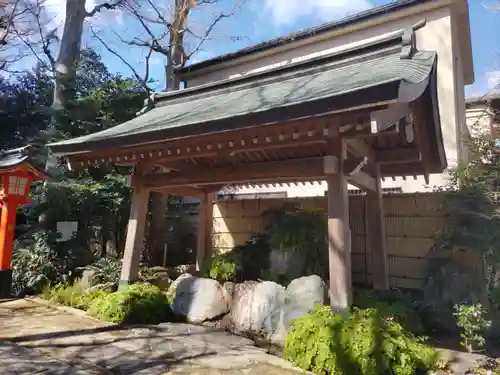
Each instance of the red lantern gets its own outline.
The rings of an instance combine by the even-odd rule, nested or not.
[[[16,217],[16,210],[20,206],[30,202],[28,198],[31,182],[35,180],[43,180],[48,179],[48,175],[30,163],[29,156],[30,147],[24,147],[18,149],[0,152],[0,205],[1,209],[0,224],[0,298],[9,297],[11,292],[12,278],[11,264],[12,260],[12,250],[13,246]]]

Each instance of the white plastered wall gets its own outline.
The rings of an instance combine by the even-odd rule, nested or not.
[[[315,43],[303,45],[293,49],[228,66],[220,66],[215,70],[187,80],[189,87],[271,69],[291,63],[305,60],[343,50],[412,26],[421,20],[426,19],[426,26],[416,32],[417,48],[421,50],[436,51],[438,55],[438,71],[437,75],[438,97],[440,116],[444,145],[449,168],[456,165],[459,158],[460,139],[467,128],[465,121],[464,77],[460,55],[460,45],[458,35],[458,26],[454,15],[447,6],[371,27],[332,37]],[[430,175],[430,185],[426,186],[423,177],[403,179],[399,178],[387,180],[383,183],[383,188],[402,188],[404,192],[430,191],[433,186],[443,186],[446,182],[445,174]],[[273,191],[288,190],[299,191],[306,195],[322,195],[324,191],[323,186],[309,187],[298,189],[291,186],[273,187]],[[250,192],[257,192],[261,189],[268,190],[270,188],[256,188]],[[248,188],[244,188],[244,192],[249,192]]]

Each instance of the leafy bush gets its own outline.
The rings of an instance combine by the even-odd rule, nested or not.
[[[402,292],[396,289],[393,289],[382,293],[378,293],[371,291],[365,291],[357,292],[354,297],[354,305],[359,308],[363,309],[372,308],[376,309],[383,317],[391,317],[409,331],[415,334],[422,334],[425,330],[418,312],[411,302],[407,301]]]
[[[261,272],[269,269],[270,254],[271,250],[269,244],[268,236],[264,234],[260,234],[254,236],[244,244],[235,247],[231,252],[234,256],[239,257],[241,266],[239,274],[237,278],[240,280],[258,280],[262,276]]]
[[[89,314],[99,319],[116,323],[141,324],[156,324],[168,320],[171,314],[171,312],[167,297],[158,287],[148,284],[133,284],[126,291],[110,293],[103,298],[95,299],[88,310]]]
[[[38,293],[46,286],[50,284],[66,283],[71,282],[78,276],[78,268],[90,260],[90,254],[82,248],[75,246],[70,240],[66,243],[58,243],[56,234],[49,231],[40,230],[34,232],[24,248],[15,248],[13,254],[13,261],[12,265],[13,273],[13,294],[16,296],[32,293]]]
[[[204,266],[203,273],[205,277],[209,277],[223,283],[229,281],[235,281],[237,277],[238,273],[241,269],[241,260],[238,255],[231,252],[224,254],[217,254],[212,257],[208,260]]]
[[[101,284],[118,283],[120,275],[121,269],[121,260],[114,258],[109,257],[105,257],[100,259],[94,263],[86,267],[94,272],[94,273],[90,280],[90,285],[93,286]]]
[[[329,306],[317,306],[313,312],[292,322],[291,328],[285,340],[285,358],[304,370],[309,370],[317,374],[349,374],[370,375],[377,374],[414,375],[416,370],[434,370],[441,367],[437,352],[407,331],[399,324],[392,319],[383,317],[376,309],[354,309],[347,321],[340,315],[333,314]]]
[[[171,283],[171,280],[168,273],[167,269],[163,267],[159,266],[152,267],[140,267],[139,274],[139,281],[149,283],[158,287],[163,290],[168,290]]]
[[[463,341],[461,343],[469,352],[484,347],[485,343],[485,334],[491,326],[491,321],[487,319],[487,313],[483,308],[481,304],[476,304],[472,305],[455,305],[455,315],[457,319],[457,326],[461,328],[463,333],[459,334]]]
[[[54,303],[84,310],[87,310],[94,300],[103,298],[108,294],[102,290],[86,290],[77,284],[73,285],[67,285],[61,284],[54,287],[46,287],[42,292],[42,297],[47,300]]]

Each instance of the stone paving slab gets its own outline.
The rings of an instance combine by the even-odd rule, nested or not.
[[[127,328],[92,319],[79,312],[71,314],[71,309],[56,309],[29,299],[22,299],[10,301],[0,301],[0,341],[9,342],[11,354],[0,354],[0,368],[13,367],[9,359],[15,351],[22,351],[26,363],[32,366],[27,370],[22,370],[23,360],[19,361],[19,371],[14,368],[8,374],[25,374],[29,373],[52,374],[163,374],[182,375],[186,374],[203,375],[229,374],[240,375],[293,375],[301,373],[284,360],[268,354],[264,350],[254,347],[251,340],[207,327],[176,323],[166,323],[156,326],[146,326]],[[55,368],[50,371],[49,364]],[[36,359],[30,361],[30,356]]]
[[[36,374],[67,375],[98,375],[103,373],[93,368],[79,364],[68,364],[53,358],[50,358],[36,351],[27,349],[15,344],[4,342],[0,342],[0,366],[2,373],[16,375]]]

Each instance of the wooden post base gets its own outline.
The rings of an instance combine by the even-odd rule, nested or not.
[[[12,294],[12,270],[0,270],[0,299],[7,298],[11,298]]]

